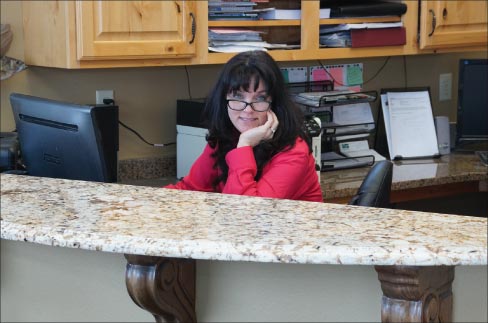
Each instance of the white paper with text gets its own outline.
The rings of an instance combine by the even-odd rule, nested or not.
[[[390,158],[409,158],[433,156],[439,154],[436,134],[430,99],[428,91],[416,91],[412,92],[387,92],[391,139],[391,146],[393,153]]]

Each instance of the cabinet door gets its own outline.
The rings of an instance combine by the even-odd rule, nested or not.
[[[453,47],[477,46],[487,44],[487,1],[480,1],[476,0],[472,1],[462,0],[464,1],[421,1],[420,41],[420,49],[429,49]]]
[[[195,22],[194,1],[76,1],[76,18],[77,56],[79,60],[100,59],[132,59],[170,57],[187,57],[195,54],[194,27]]]

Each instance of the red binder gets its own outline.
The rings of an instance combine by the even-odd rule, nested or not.
[[[351,29],[351,47],[355,48],[360,47],[388,46],[397,45],[406,45],[406,31],[404,27],[394,27],[390,28],[382,28],[360,29]]]

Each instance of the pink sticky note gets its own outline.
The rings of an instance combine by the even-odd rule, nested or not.
[[[320,68],[321,69],[314,69],[312,72],[312,81],[317,81],[330,80],[330,77],[329,77],[324,69]]]

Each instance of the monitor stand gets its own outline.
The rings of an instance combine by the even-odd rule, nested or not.
[[[477,151],[488,151],[488,140],[474,140],[472,141],[465,141],[456,143],[456,145],[454,149],[455,152],[462,153],[473,153]]]

